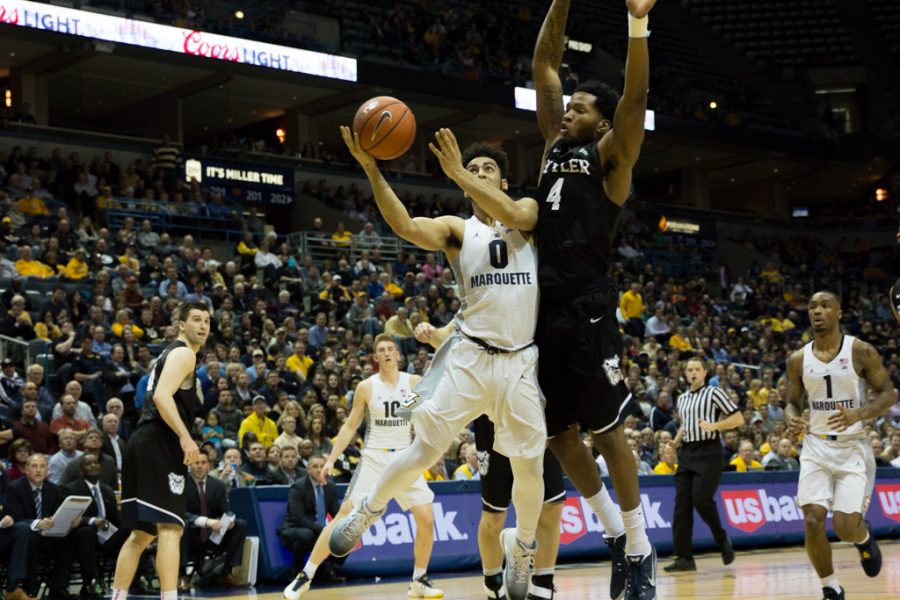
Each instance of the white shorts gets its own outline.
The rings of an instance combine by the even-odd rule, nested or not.
[[[865,514],[873,491],[876,470],[874,455],[871,447],[865,438],[842,441],[823,440],[811,434],[804,437],[801,455],[798,489],[798,502],[801,507],[808,504],[818,504],[829,510],[851,514],[856,513]]]
[[[414,390],[424,401],[411,412],[416,435],[433,448],[446,450],[458,433],[477,417],[484,414],[495,424],[494,450],[510,458],[538,458],[543,456],[546,445],[547,434],[542,397],[537,381],[538,348],[534,345],[515,352],[492,354],[456,331],[440,347],[428,371]]]
[[[361,498],[371,492],[395,453],[379,449],[362,449],[361,454],[361,459],[348,486],[344,500],[350,500],[355,507]],[[433,502],[434,494],[421,474],[418,479],[410,486],[396,495],[395,499],[400,507],[405,511],[414,506],[425,505]]]

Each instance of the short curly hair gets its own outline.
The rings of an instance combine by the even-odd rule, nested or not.
[[[486,157],[494,160],[497,164],[500,170],[501,178],[506,179],[509,167],[509,158],[507,153],[499,147],[485,142],[476,142],[467,147],[463,152],[461,157],[463,166],[467,166],[474,158],[481,157]]]
[[[595,96],[595,100],[594,105],[603,118],[613,120],[617,106],[621,97],[620,93],[605,83],[598,80],[589,80],[579,84],[574,93],[581,92]]]

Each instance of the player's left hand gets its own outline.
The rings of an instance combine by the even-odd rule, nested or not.
[[[656,3],[656,0],[626,0],[626,4],[629,12],[634,18],[641,18],[646,17]]]
[[[429,143],[429,147],[434,155],[438,158],[442,169],[449,178],[454,179],[464,172],[465,170],[462,164],[461,152],[457,141],[454,135],[450,129],[442,128],[436,132],[435,136],[440,148],[436,147],[433,143]]]
[[[845,430],[852,425],[861,420],[857,409],[846,409],[838,405],[837,411],[828,418],[827,424],[830,429],[840,432]]]

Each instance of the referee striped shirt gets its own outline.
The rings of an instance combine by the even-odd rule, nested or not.
[[[714,440],[718,440],[721,432],[715,431],[707,433],[702,430],[700,426],[701,421],[712,423],[738,412],[738,408],[721,388],[705,385],[695,391],[686,391],[677,398],[676,407],[681,417],[683,434],[683,441],[687,443]]]

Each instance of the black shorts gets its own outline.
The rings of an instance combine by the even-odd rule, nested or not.
[[[536,339],[540,353],[538,373],[540,386],[546,398],[546,418],[549,438],[561,434],[574,423],[597,434],[611,430],[633,411],[631,398],[620,363],[624,346],[616,317],[617,293],[611,283],[593,292],[566,299],[558,299],[542,295],[539,312]]]
[[[163,523],[185,526],[186,500],[185,487],[188,471],[183,462],[184,454],[175,433],[165,423],[151,422],[140,426],[129,437],[123,454],[121,519],[123,527],[142,530],[153,535],[157,534],[156,524]]]
[[[478,466],[480,475],[483,510],[487,512],[499,513],[508,510],[511,500],[513,476],[509,458],[493,450],[493,425],[487,417],[483,415],[474,421],[476,444],[478,451]],[[548,448],[544,453],[543,469],[544,491],[544,503],[563,502],[566,494],[563,479],[563,472],[560,464],[553,453]]]

